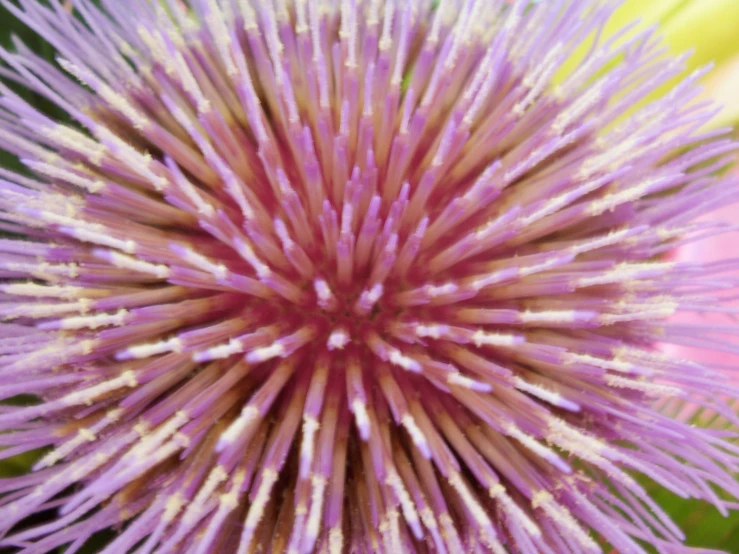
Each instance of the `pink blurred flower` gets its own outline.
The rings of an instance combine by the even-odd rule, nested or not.
[[[713,333],[710,342],[689,334],[675,342],[662,344],[664,352],[681,359],[688,360],[734,375],[739,371],[739,337],[735,323],[739,317],[739,290],[731,285],[739,285],[739,203],[729,203],[697,219],[695,223],[704,228],[696,233],[703,238],[687,241],[667,254],[668,259],[674,262],[709,268],[706,274],[706,279],[720,280],[727,289],[716,293],[714,303],[704,311],[679,311],[671,319],[670,324],[684,331],[694,329],[699,336],[708,329]],[[703,410],[699,405],[677,399],[663,400],[664,411],[681,419],[697,418],[697,422],[707,424],[714,418],[715,413]],[[739,175],[735,168],[732,173]]]

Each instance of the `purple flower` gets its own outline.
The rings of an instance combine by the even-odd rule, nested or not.
[[[0,481],[0,548],[26,553],[74,552],[102,529],[116,532],[105,554],[143,553],[594,553],[611,546],[622,554],[641,553],[648,544],[661,553],[687,552],[681,533],[635,479],[639,473],[683,496],[705,499],[724,512],[735,505],[739,449],[716,430],[695,428],[656,409],[655,400],[684,399],[737,421],[719,398],[739,394],[720,370],[664,355],[660,342],[736,351],[719,333],[736,333],[733,324],[718,329],[671,320],[675,311],[717,311],[731,281],[720,274],[736,260],[706,264],[668,261],[662,255],[680,243],[721,228],[692,220],[737,197],[736,181],[720,176],[735,143],[703,128],[714,108],[696,101],[698,73],[658,100],[642,101],[681,70],[681,60],[664,59],[652,31],[588,46],[614,10],[612,1],[405,0],[190,0],[103,0],[101,10],[88,0],[74,0],[72,15],[57,1],[19,0],[7,7],[56,48],[58,65],[47,63],[22,45],[1,55],[0,140],[30,171],[23,175],[0,170],[0,397],[33,394],[37,403],[0,407],[2,458],[45,448],[32,473]],[[20,85],[67,111],[71,122],[57,122],[20,98]],[[562,79],[553,79],[564,61],[585,54],[576,69]]]

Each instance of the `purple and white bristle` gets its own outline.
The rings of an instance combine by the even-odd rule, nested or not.
[[[73,14],[58,0],[2,2],[57,50],[57,65],[46,62],[18,41],[15,51],[0,50],[0,143],[29,169],[25,175],[0,170],[0,398],[34,394],[36,403],[0,406],[0,458],[44,448],[31,473],[0,480],[0,549],[26,554],[75,553],[99,531],[115,531],[103,554],[403,553],[590,554],[609,546],[622,554],[690,552],[682,533],[635,479],[639,473],[682,496],[704,499],[723,512],[736,507],[739,448],[718,430],[694,427],[659,410],[657,404],[680,398],[738,421],[722,395],[739,396],[726,371],[666,355],[657,345],[671,342],[736,353],[733,324],[719,330],[671,319],[674,313],[715,311],[735,284],[721,273],[738,260],[709,264],[671,261],[663,256],[675,245],[723,228],[692,220],[738,198],[737,182],[720,172],[737,145],[720,132],[704,130],[715,108],[696,101],[698,72],[657,100],[650,93],[682,72],[682,61],[664,57],[653,30],[597,42],[568,76],[554,79],[563,63],[593,41],[616,6],[610,1],[400,0],[101,0],[72,0]],[[20,85],[68,112],[70,122],[57,122],[16,94]]]

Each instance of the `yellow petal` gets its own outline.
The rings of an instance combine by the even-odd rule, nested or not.
[[[674,13],[665,23],[662,30],[667,44],[673,53],[680,53],[693,48],[695,52],[688,62],[689,71],[712,62],[718,64],[739,52],[739,0],[693,0]]]
[[[666,22],[674,15],[691,3],[691,0],[654,0],[650,2],[643,0],[626,0],[615,12],[605,28],[605,36],[608,37],[625,26],[636,20],[640,20],[640,29],[656,24]],[[702,4],[701,0],[692,2],[695,4]]]
[[[625,40],[653,25],[659,25],[659,31],[672,54],[681,54],[689,50],[694,51],[694,55],[688,60],[685,73],[712,62],[718,64],[739,52],[739,0],[626,0],[615,12],[606,24],[602,34],[602,40],[607,39],[628,25],[638,22],[621,40]],[[591,47],[587,40],[564,65],[556,80],[560,82],[579,64],[583,56]]]
[[[693,55],[687,60],[684,74],[659,87],[635,107],[660,97],[672,88],[681,78],[697,68],[713,62],[716,66],[703,81],[707,88],[701,99],[712,98],[726,107],[711,123],[711,127],[739,124],[739,59],[734,59],[739,53],[739,0],[625,0],[606,24],[602,34],[602,40],[609,38],[626,26],[638,22],[620,41],[626,40],[649,27],[657,24],[670,53],[676,56],[692,49]],[[555,78],[555,82],[562,82],[577,66],[590,47],[590,42],[586,41],[566,62]],[[606,71],[617,62],[605,65]]]
[[[739,54],[735,54],[731,59],[723,63],[707,77],[701,99],[711,99],[723,105],[723,109],[711,122],[711,127],[739,126]]]
[[[611,17],[606,23],[601,34],[601,42],[606,40],[630,24],[637,23],[633,28],[618,41],[620,43],[654,25],[663,23],[692,0],[631,0],[626,0],[615,11]],[[555,82],[562,82],[578,65],[591,46],[591,41],[597,35],[593,33],[590,38],[577,48],[573,54],[563,65],[555,77]]]

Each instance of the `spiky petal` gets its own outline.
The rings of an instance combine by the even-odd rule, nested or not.
[[[0,102],[0,138],[33,174],[29,177],[1,171],[1,228],[17,237],[0,239],[0,392],[4,398],[32,392],[39,403],[0,409],[2,456],[48,447],[31,474],[0,482],[0,546],[24,552],[77,551],[96,531],[118,531],[103,553],[387,552],[594,553],[607,541],[622,554],[643,552],[642,543],[672,553],[684,537],[631,475],[639,472],[677,493],[729,507],[714,488],[736,495],[737,449],[714,432],[674,421],[654,408],[654,398],[684,397],[730,416],[715,394],[735,392],[719,372],[659,353],[658,341],[735,349],[712,338],[710,329],[669,322],[676,310],[712,310],[722,289],[716,266],[664,261],[661,254],[706,228],[690,220],[736,197],[736,183],[717,174],[735,145],[717,134],[695,134],[712,109],[694,103],[696,74],[661,100],[630,109],[681,70],[679,61],[663,60],[650,31],[624,41],[596,45],[562,84],[550,84],[559,67],[608,20],[613,2],[432,1],[192,0],[190,8],[175,0],[75,1],[72,16],[58,4],[23,0],[6,6],[58,49],[58,69],[23,48],[0,54],[7,64]],[[54,121],[16,95],[13,80],[67,110],[71,123]],[[53,509],[57,514],[39,524],[34,515]]]

